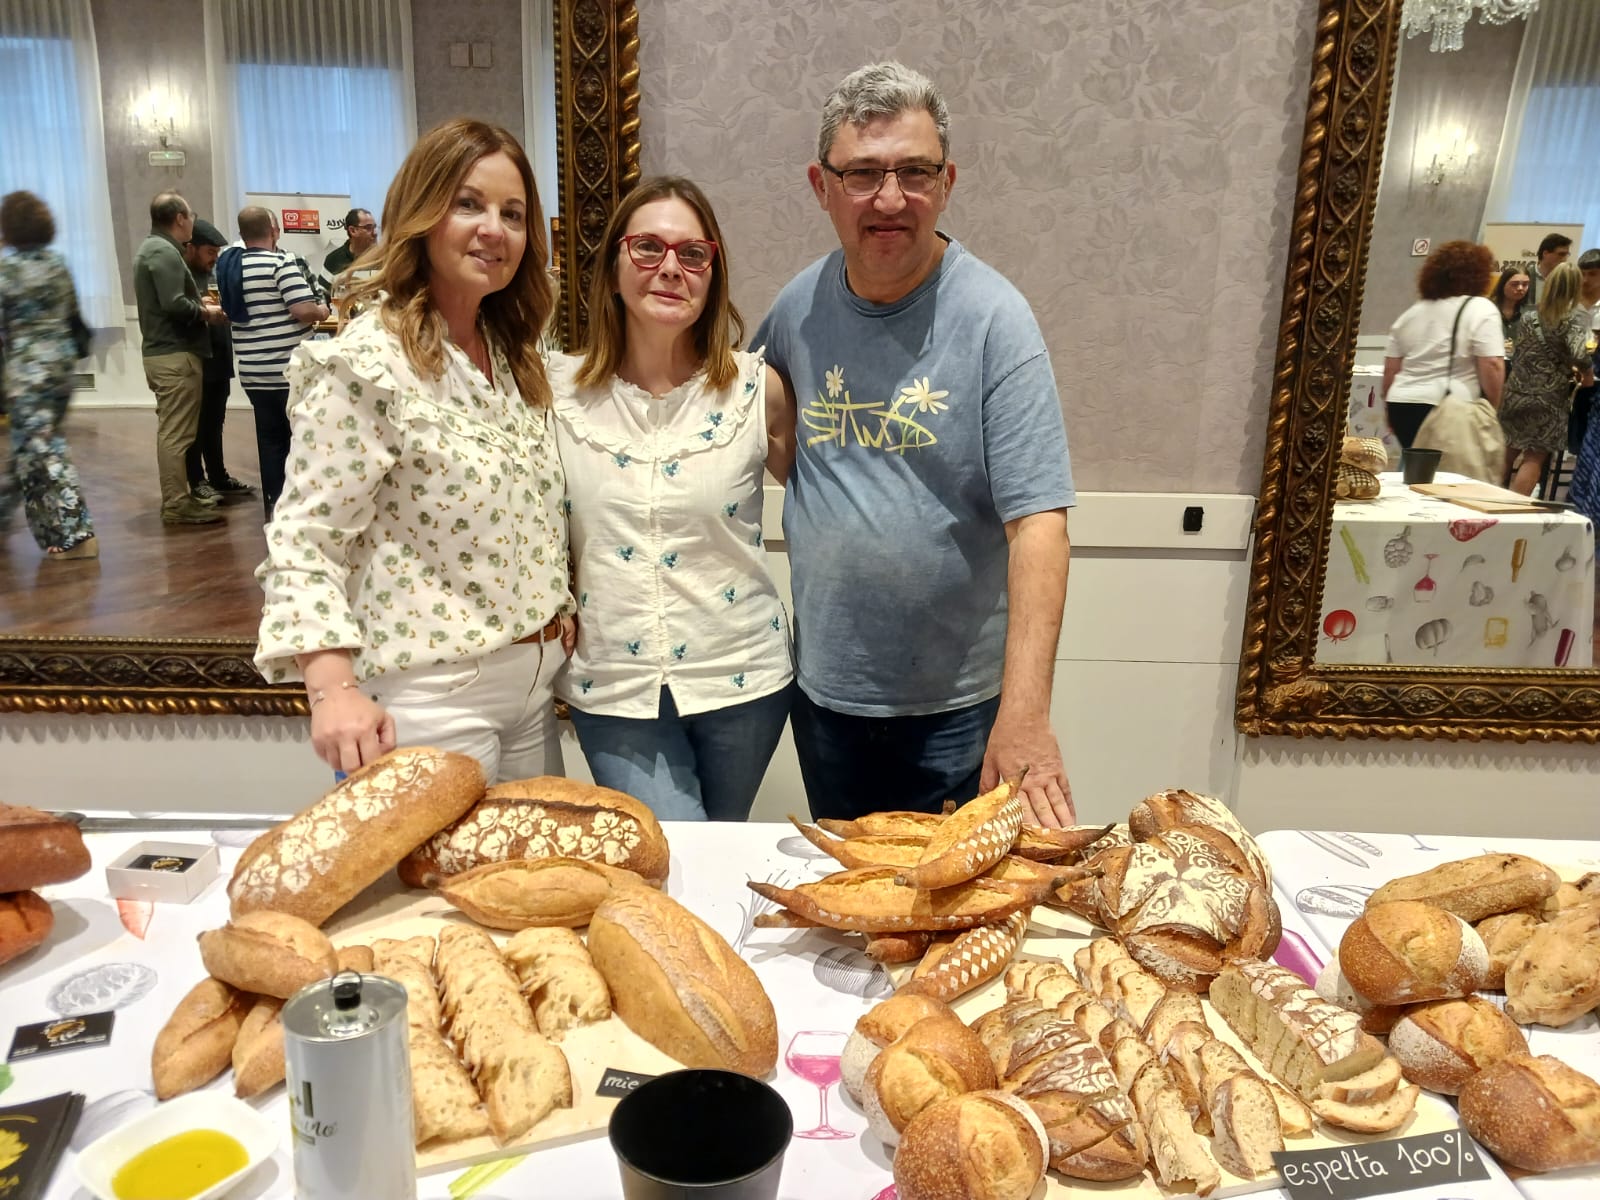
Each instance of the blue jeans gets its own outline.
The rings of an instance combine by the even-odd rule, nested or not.
[[[939,813],[946,798],[964,803],[977,795],[985,748],[999,707],[999,696],[962,709],[918,716],[870,717],[848,715],[816,705],[803,691],[797,691],[792,716],[795,743],[812,818],[852,819],[885,809]]]
[[[778,692],[747,702],[689,716],[680,716],[668,687],[662,686],[656,718],[629,718],[585,713],[571,706],[571,718],[596,783],[640,799],[660,820],[746,820],[788,717],[795,689],[792,683]]]

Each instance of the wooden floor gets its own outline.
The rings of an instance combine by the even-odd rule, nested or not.
[[[153,410],[80,409],[69,412],[65,430],[70,454],[83,486],[100,547],[99,559],[46,562],[18,510],[0,550],[0,626],[6,633],[61,636],[98,635],[144,638],[211,637],[255,639],[262,599],[253,572],[266,554],[260,494],[223,506],[224,523],[200,526],[169,526],[162,524],[155,461],[156,416]],[[229,409],[224,429],[226,466],[234,477],[259,486],[253,419],[248,409]]]

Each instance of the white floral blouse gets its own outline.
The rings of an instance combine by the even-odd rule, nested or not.
[[[558,612],[570,612],[566,526],[561,510],[565,485],[547,411],[524,404],[502,351],[493,347],[493,384],[452,344],[442,379],[426,379],[412,369],[396,336],[384,329],[374,312],[357,317],[335,340],[302,343],[291,361],[289,414],[293,430],[287,482],[267,532],[268,556],[255,573],[266,594],[255,663],[270,682],[300,679],[294,655],[331,647],[350,649],[357,677],[365,680],[386,672],[482,655],[539,630]]]
[[[557,354],[549,360],[557,439],[567,480],[567,514],[574,558],[578,615],[578,649],[555,683],[556,693],[584,712],[632,718],[656,717],[661,686],[669,685],[678,713],[692,716],[781,691],[793,679],[789,621],[767,568],[761,533],[763,465],[766,451],[764,358],[738,351],[738,375],[719,392],[709,390],[703,372],[661,398],[614,377],[609,386],[582,388],[575,382],[579,358]]]

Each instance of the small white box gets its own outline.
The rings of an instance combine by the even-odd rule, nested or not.
[[[137,844],[122,855],[106,869],[108,888],[112,898],[186,903],[198,896],[217,876],[220,868],[216,844],[201,845],[147,840]]]

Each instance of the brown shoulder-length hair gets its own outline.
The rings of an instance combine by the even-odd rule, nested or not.
[[[1461,296],[1483,296],[1487,293],[1495,258],[1489,247],[1464,240],[1457,240],[1444,243],[1428,257],[1418,274],[1418,291],[1423,300],[1435,300]]]
[[[594,272],[589,295],[589,324],[577,381],[589,387],[608,381],[621,365],[626,349],[626,312],[617,288],[617,268],[624,234],[634,214],[645,205],[659,200],[677,198],[694,210],[706,237],[717,244],[706,303],[693,329],[695,350],[704,365],[709,386],[717,389],[729,385],[738,373],[732,351],[744,341],[744,320],[730,298],[727,249],[709,199],[695,183],[683,177],[661,176],[645,179],[618,204],[604,233],[605,259],[602,267]]]
[[[53,241],[55,234],[54,220],[48,205],[34,193],[24,190],[8,193],[0,202],[0,239],[17,250],[32,250],[47,246]]]
[[[388,190],[383,208],[381,241],[361,258],[360,267],[376,269],[372,277],[354,283],[347,296],[360,300],[381,299],[379,315],[386,328],[399,337],[411,367],[427,377],[443,376],[448,330],[430,295],[427,236],[449,213],[462,180],[479,160],[502,151],[510,158],[522,178],[527,198],[527,244],[521,261],[508,286],[485,297],[479,313],[491,340],[506,356],[524,402],[537,406],[549,405],[550,391],[539,352],[539,341],[553,309],[553,291],[547,269],[548,243],[544,217],[529,160],[518,141],[506,129],[473,119],[458,118],[443,123],[422,136],[405,159]]]

